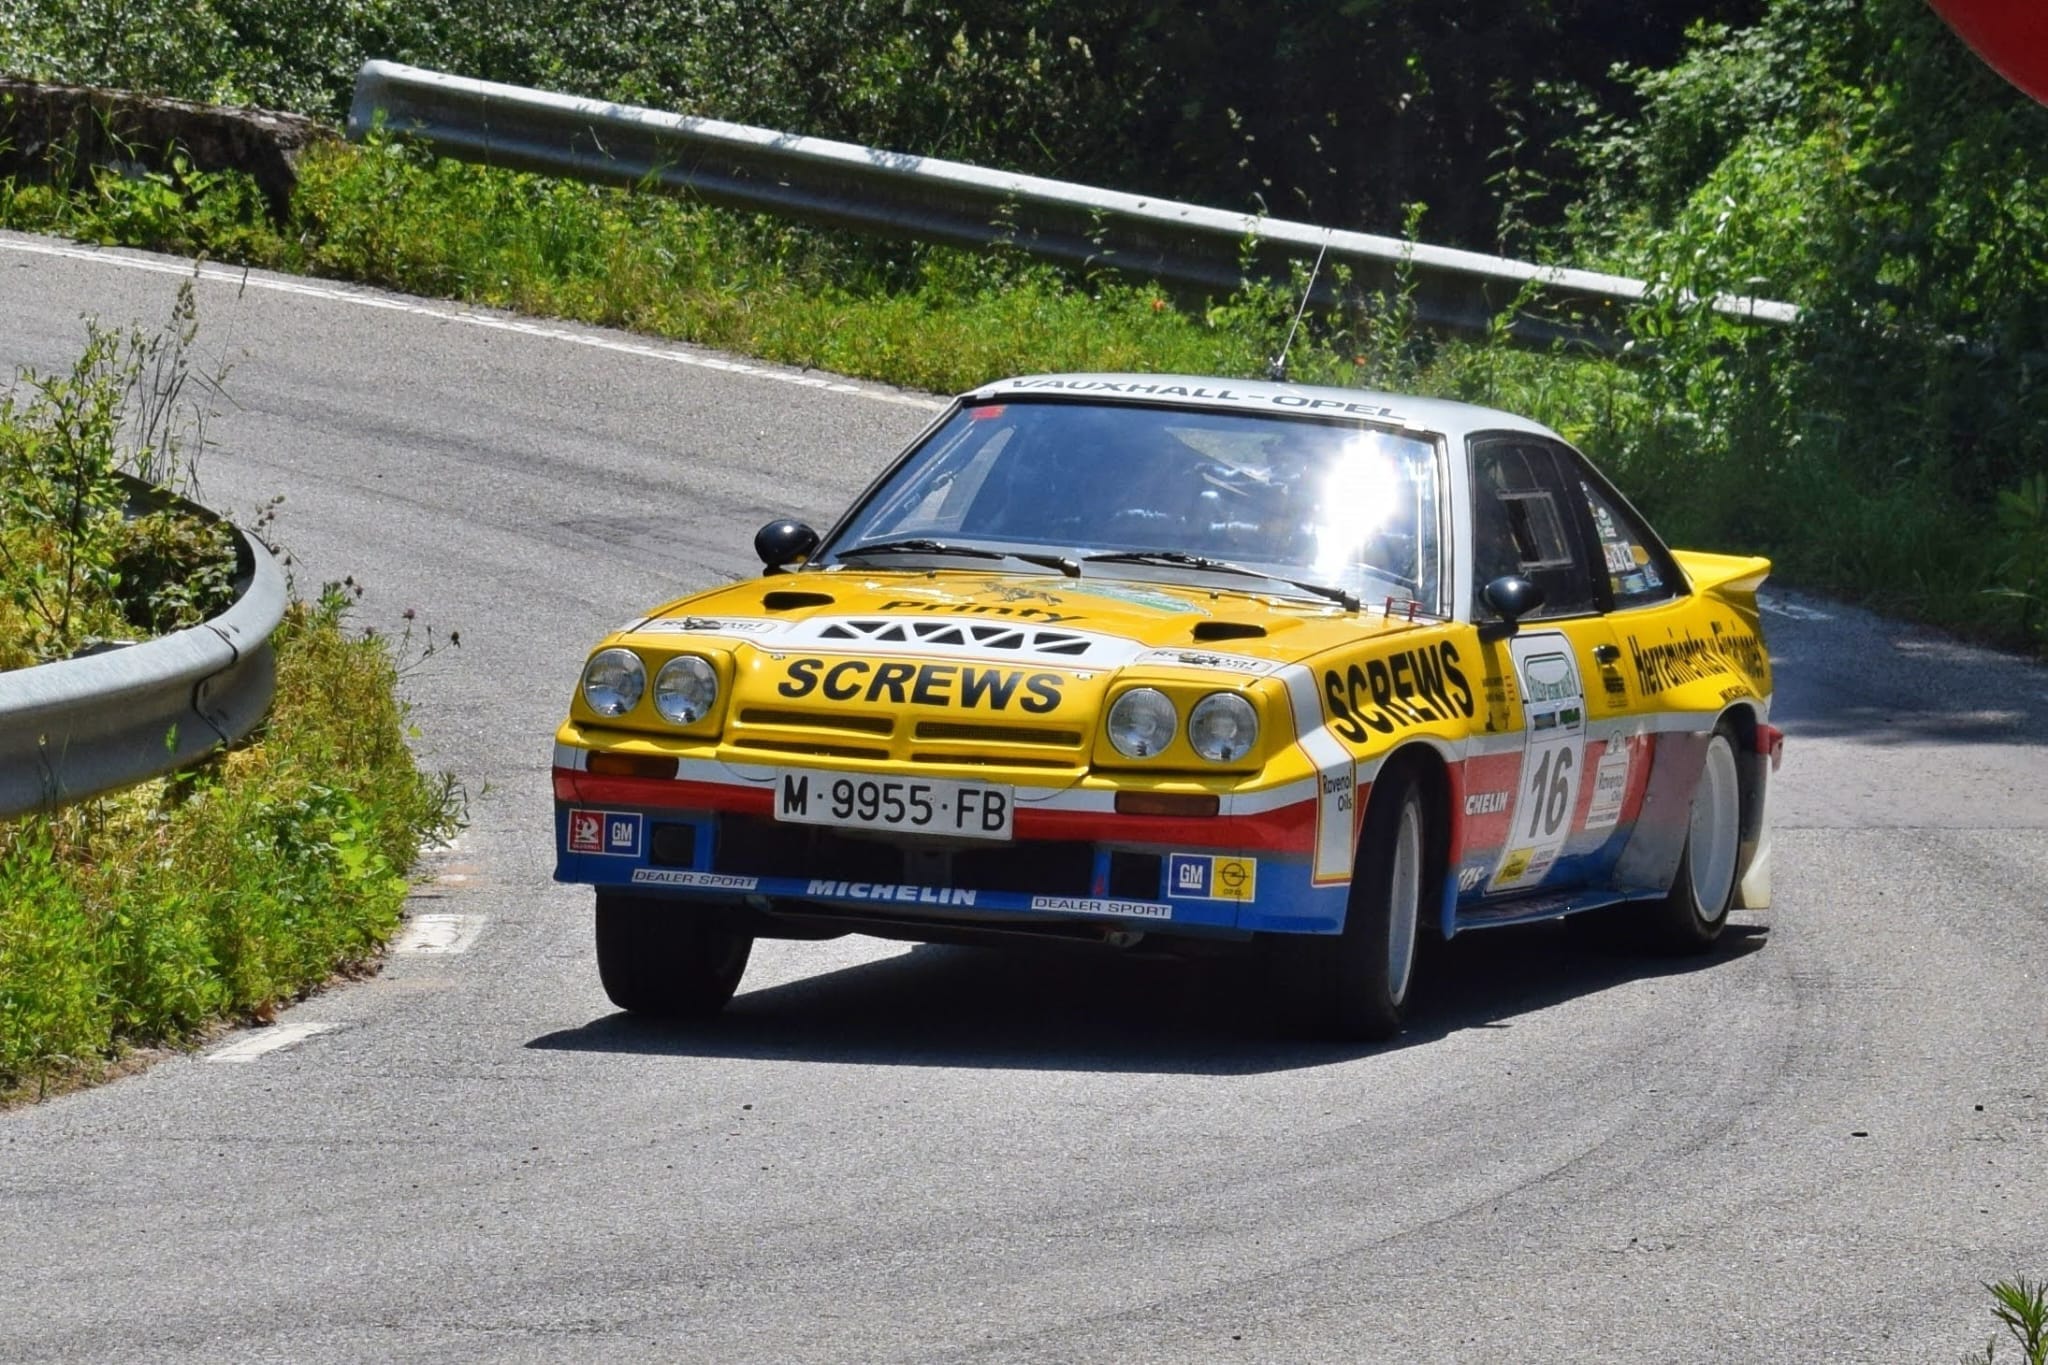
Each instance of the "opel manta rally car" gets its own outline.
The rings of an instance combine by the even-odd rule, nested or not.
[[[1166,376],[1040,376],[996,382],[957,399],[823,535],[786,520],[755,537],[766,575],[674,601],[608,636],[589,657],[555,746],[557,880],[594,885],[599,971],[615,1004],[655,1015],[709,1015],[728,1001],[756,937],[825,938],[853,931],[920,941],[997,942],[1031,936],[1186,949],[1235,944],[1271,952],[1286,996],[1325,1037],[1382,1038],[1400,1027],[1419,937],[1593,911],[1677,950],[1708,947],[1731,909],[1768,901],[1767,779],[1781,748],[1755,598],[1766,560],[1669,550],[1607,481],[1550,429],[1494,410],[1362,391]]]

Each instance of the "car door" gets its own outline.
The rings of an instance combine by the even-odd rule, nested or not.
[[[1567,448],[1527,434],[1491,434],[1470,443],[1474,598],[1493,577],[1515,573],[1537,584],[1544,601],[1510,633],[1488,632],[1481,646],[1483,675],[1505,725],[1483,743],[1484,754],[1469,763],[1461,903],[1560,893],[1604,885],[1614,864],[1613,831],[1623,808],[1634,744],[1628,730],[1629,702],[1616,635],[1605,611],[1610,602],[1575,457]],[[1476,599],[1473,619],[1485,623],[1495,614]]]

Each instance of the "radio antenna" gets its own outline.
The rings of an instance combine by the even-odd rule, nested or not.
[[[1327,228],[1303,293],[1300,304],[1279,354],[1270,359],[1266,376],[1271,382],[1287,383],[1287,356],[1311,297],[1329,242],[1329,232]]]

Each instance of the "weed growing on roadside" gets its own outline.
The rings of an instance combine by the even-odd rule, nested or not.
[[[1993,1313],[2019,1351],[2019,1365],[2048,1365],[2048,1282],[2030,1283],[2024,1276],[1984,1286],[1994,1299]],[[1984,1351],[1962,1356],[1962,1365],[1996,1365],[1998,1341],[1995,1337],[1987,1341]]]
[[[160,633],[204,620],[231,600],[236,545],[225,525],[176,510],[155,491],[191,491],[196,485],[196,458],[203,445],[207,408],[191,388],[218,391],[221,375],[195,366],[196,313],[190,283],[180,288],[169,324],[156,333],[88,324],[86,348],[67,374],[23,373],[0,398],[0,669],[56,658],[92,640]]]

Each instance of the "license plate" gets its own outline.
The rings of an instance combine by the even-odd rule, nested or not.
[[[938,779],[915,779],[867,776],[820,770],[783,771],[778,781],[774,815],[780,821],[1007,841],[1012,837],[1013,808],[1012,787]]]

